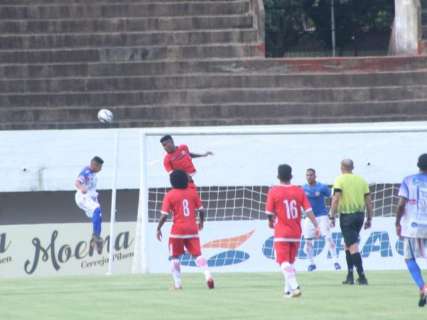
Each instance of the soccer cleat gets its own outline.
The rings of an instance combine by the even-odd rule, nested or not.
[[[346,280],[341,283],[344,285],[354,285],[354,278],[352,273],[348,273],[350,274],[347,274]]]
[[[316,269],[316,265],[314,264],[310,264],[308,267],[307,271],[310,272],[317,270]]]
[[[341,270],[341,267],[339,263],[337,262],[335,262],[334,265],[335,270]]]
[[[357,279],[357,283],[360,285],[368,285],[368,283],[367,278],[363,275],[361,276]]]
[[[424,290],[420,293],[420,298],[418,304],[419,307],[424,307],[426,305],[427,301],[427,293],[424,288]]]
[[[293,290],[290,292],[285,292],[284,297],[287,298],[296,298],[301,296],[302,294],[301,290],[298,288],[294,290]]]
[[[95,249],[96,249],[97,253],[100,254],[102,253],[103,245],[103,239],[101,237],[94,234],[93,234],[91,239],[90,242],[90,246]]]
[[[209,289],[214,289],[214,280],[211,278],[207,280],[207,285]]]

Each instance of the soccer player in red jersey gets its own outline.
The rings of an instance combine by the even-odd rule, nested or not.
[[[302,188],[291,184],[292,174],[292,169],[288,164],[283,164],[278,167],[278,178],[281,184],[271,187],[267,195],[266,210],[268,217],[269,227],[274,229],[274,248],[277,262],[280,266],[285,279],[284,292],[284,296],[291,298],[300,296],[301,294],[296,278],[296,272],[294,264],[297,255],[302,232],[301,227],[301,223],[302,207],[316,229],[315,230],[316,237],[319,237],[320,231],[318,223],[312,211],[311,206]]]
[[[209,289],[214,289],[214,281],[208,267],[206,259],[201,255],[201,251],[198,231],[203,230],[204,220],[204,210],[199,196],[195,188],[188,187],[188,177],[187,173],[181,170],[174,170],[170,175],[170,181],[173,188],[164,196],[161,212],[161,217],[158,224],[157,231],[157,238],[160,242],[162,238],[161,228],[171,213],[173,217],[173,222],[169,238],[169,246],[171,266],[171,270],[175,289],[181,289],[181,274],[179,257],[183,254],[185,248],[195,259],[196,265],[204,271],[206,282]],[[199,214],[199,221],[197,224],[197,211]]]
[[[181,170],[185,172],[189,175],[189,187],[194,186],[194,183],[192,177],[196,172],[196,170],[192,161],[192,158],[205,157],[214,154],[209,151],[203,154],[198,154],[190,152],[187,145],[183,145],[175,146],[173,139],[170,135],[166,135],[160,139],[160,142],[167,153],[164,158],[163,164],[166,171],[170,174],[174,170]]]

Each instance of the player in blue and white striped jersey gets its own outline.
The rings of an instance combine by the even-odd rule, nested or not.
[[[399,191],[400,200],[397,208],[396,219],[396,231],[398,236],[403,238],[404,244],[404,256],[407,267],[413,279],[420,291],[419,307],[426,306],[427,294],[427,287],[425,283],[419,266],[415,259],[420,257],[427,258],[427,154],[422,154],[418,160],[419,173],[406,177],[401,184]]]
[[[91,241],[91,246],[95,247],[98,253],[102,252],[103,241],[101,237],[102,211],[98,199],[98,194],[96,190],[97,180],[96,173],[101,171],[104,162],[100,157],[96,156],[91,159],[90,165],[82,169],[75,182],[75,186],[77,190],[75,196],[75,201],[78,207],[84,211],[88,217],[92,220],[93,230]]]

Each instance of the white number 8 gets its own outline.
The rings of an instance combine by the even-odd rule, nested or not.
[[[182,203],[183,207],[183,212],[186,217],[190,216],[190,212],[189,203],[187,199],[183,199]]]

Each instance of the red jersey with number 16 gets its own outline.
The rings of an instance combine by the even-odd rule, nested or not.
[[[164,196],[161,213],[166,215],[171,214],[173,215],[173,223],[170,236],[172,238],[193,238],[198,237],[197,210],[203,209],[202,203],[199,195],[195,188],[188,188],[184,189],[172,189]]]
[[[311,205],[302,188],[294,185],[281,185],[270,187],[267,197],[266,208],[266,214],[275,216],[274,231],[274,241],[300,241],[301,235],[301,225],[302,207],[306,211],[311,210]]]
[[[195,174],[196,170],[193,164],[189,149],[187,145],[181,145],[176,147],[175,151],[171,153],[167,153],[164,158],[163,164],[166,171],[170,173],[174,170],[182,170],[190,175]]]

